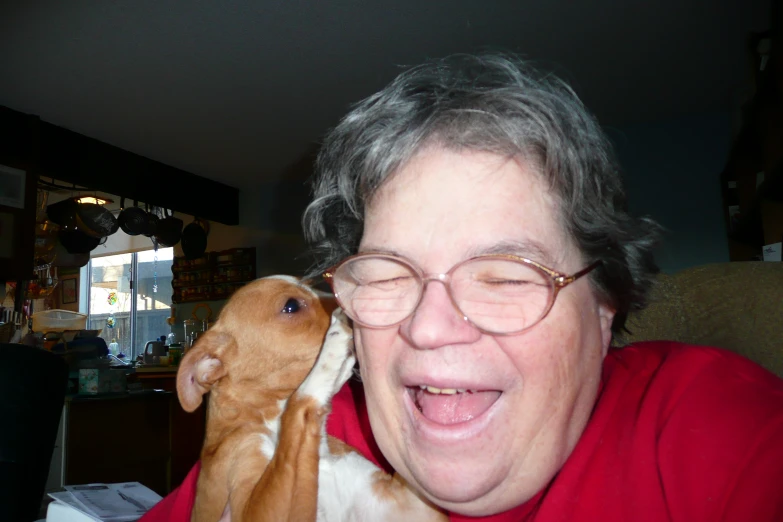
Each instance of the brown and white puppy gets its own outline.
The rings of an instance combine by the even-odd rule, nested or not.
[[[447,521],[447,517],[416,496],[399,476],[391,477],[340,441],[325,436],[325,422],[332,398],[350,376],[355,362],[351,330],[332,297],[318,293],[290,276],[271,276],[246,285],[230,298],[216,323],[183,358],[177,377],[178,396],[184,409],[191,412],[201,404],[203,395],[210,391],[205,442],[201,454],[202,463],[191,521],[196,522],[217,522],[229,507],[232,521],[262,522],[363,520],[384,521]]]

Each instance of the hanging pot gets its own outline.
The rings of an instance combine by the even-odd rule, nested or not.
[[[61,229],[58,233],[58,240],[70,254],[81,254],[88,253],[95,249],[101,242],[101,238],[95,238],[88,235],[78,229]]]
[[[98,239],[110,236],[118,230],[119,226],[118,221],[111,212],[101,205],[93,203],[77,203],[76,216],[76,223],[78,228],[87,235]]]
[[[54,250],[54,259],[51,265],[55,267],[72,268],[79,268],[85,266],[90,260],[90,253],[73,254],[67,251],[64,245],[58,240]]]
[[[77,226],[76,220],[77,216],[77,209],[78,203],[74,200],[70,198],[47,206],[46,211],[48,219],[61,227],[73,228]]]
[[[167,216],[165,209],[164,212],[165,217],[158,222],[155,237],[160,245],[167,247],[172,247],[180,241],[183,227],[183,222],[181,219],[174,217],[172,210],[169,210]]]
[[[121,211],[118,218],[119,227],[127,234],[133,236],[140,235],[146,230],[147,222],[147,216],[145,211],[138,206],[138,201],[134,200],[134,206],[129,208],[124,207],[125,197],[121,198]]]
[[[208,220],[205,220],[200,218],[196,218],[195,221],[197,223],[202,227],[207,235],[209,235],[210,231],[210,224]]]
[[[206,250],[207,242],[207,232],[201,224],[199,219],[197,218],[182,230],[181,245],[185,258],[191,260],[203,256]]]
[[[156,234],[157,230],[157,226],[160,219],[155,212],[155,207],[153,206],[151,211],[149,204],[145,204],[146,212],[146,225],[143,234],[144,235],[151,238]]]

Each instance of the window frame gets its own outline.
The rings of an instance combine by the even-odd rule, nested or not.
[[[142,352],[136,350],[138,334],[137,335],[138,291],[138,266],[139,254],[143,252],[154,251],[154,247],[137,251],[127,252],[117,252],[98,257],[108,257],[118,255],[127,254],[131,255],[129,282],[130,296],[129,324],[130,334],[130,353],[125,354],[130,361],[135,361],[137,357]],[[85,294],[86,312],[88,323],[89,324],[92,315],[91,310],[93,275],[93,261],[95,258],[91,257],[89,262],[85,267],[86,284],[84,288]],[[173,307],[173,303],[169,303],[169,307]]]

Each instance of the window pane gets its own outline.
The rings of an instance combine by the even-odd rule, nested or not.
[[[170,332],[170,327],[166,320],[170,317],[171,309],[172,288],[171,284],[172,278],[173,248],[160,248],[157,252],[153,250],[138,252],[138,266],[136,311],[136,347],[135,354],[142,353],[146,342],[153,340],[166,335]]]
[[[130,319],[132,295],[130,285],[130,270],[132,262],[132,254],[121,254],[90,259],[91,272],[88,329],[102,330],[100,336],[109,344],[116,341],[119,345],[119,351],[130,357],[134,355],[131,351],[131,329]],[[114,326],[110,327],[108,322],[111,317],[114,321]]]

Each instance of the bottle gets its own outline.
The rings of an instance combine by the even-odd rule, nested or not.
[[[170,364],[174,366],[178,365],[182,357],[184,351],[181,344],[176,342],[168,346],[170,347],[168,351],[170,359]]]

